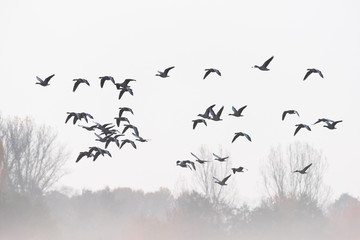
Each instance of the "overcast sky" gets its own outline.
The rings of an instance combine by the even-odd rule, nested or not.
[[[13,1],[3,0],[0,4],[0,69],[2,80],[0,99],[2,116],[30,116],[39,124],[47,124],[58,132],[59,140],[67,146],[71,154],[67,167],[70,172],[59,184],[76,188],[128,187],[153,191],[162,186],[176,190],[184,179],[191,179],[191,171],[176,166],[176,160],[192,159],[190,152],[198,153],[200,146],[205,145],[215,153],[220,147],[231,153],[234,164],[245,166],[250,170],[240,178],[233,178],[241,192],[242,200],[257,200],[261,193],[260,166],[265,162],[271,146],[284,145],[298,141],[305,142],[322,151],[329,164],[325,181],[332,187],[335,197],[344,192],[360,197],[360,176],[359,111],[360,8],[358,1],[214,1],[210,0],[194,1],[187,0],[177,1],[67,1]],[[121,106],[131,107],[135,114],[127,116],[145,138],[152,139],[148,143],[138,144],[137,150],[127,146],[120,150],[113,146],[109,148],[113,157],[103,157],[94,162],[85,158],[75,164],[78,153],[96,144],[94,134],[69,123],[65,125],[66,111],[89,112],[99,123],[113,122]],[[192,131],[192,120],[213,103],[216,110],[225,105],[222,122],[209,122],[207,127],[201,125]],[[112,75],[118,83],[127,78],[137,79],[131,85],[135,96],[125,95],[118,101],[118,91],[108,82],[100,89],[99,76]],[[302,130],[294,137],[295,123],[311,124],[323,117],[342,121],[333,132],[316,124],[310,132]],[[230,118],[231,106],[238,108],[247,104],[243,118]],[[73,78],[86,78],[92,86],[80,85],[76,92],[72,92]],[[251,67],[256,64],[260,65],[271,56],[275,56],[266,73]],[[307,68],[319,68],[324,75],[324,80],[314,74],[302,81]],[[240,138],[231,144],[234,133],[240,130],[251,135],[252,143]],[[44,78],[55,73],[47,88],[36,85],[36,76]],[[155,76],[156,71],[175,65],[165,80]],[[282,111],[296,108],[301,118],[292,115],[281,122]],[[212,74],[203,80],[204,68],[218,68],[223,76]]]

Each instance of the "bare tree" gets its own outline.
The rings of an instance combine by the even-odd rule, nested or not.
[[[225,153],[221,147],[215,152],[217,153],[211,151],[207,148],[205,146],[201,146],[198,153],[195,153],[200,159],[210,161],[203,164],[197,164],[196,172],[194,176],[195,189],[196,189],[210,199],[211,203],[217,205],[225,203],[231,204],[234,199],[234,195],[236,191],[231,186],[231,179],[226,183],[230,186],[221,186],[215,183],[213,177],[220,179],[222,179],[231,173],[231,166],[232,162],[229,153]],[[214,159],[213,153],[223,157],[229,156],[229,158],[223,162],[219,162]]]
[[[16,117],[11,119],[0,119],[0,137],[4,145],[4,150],[3,169],[5,169],[5,180],[7,189],[13,191],[21,193],[28,193],[38,195],[49,189],[55,183],[64,175],[64,165],[67,158],[68,154],[61,146],[57,146],[56,139],[57,135],[49,127],[43,126],[36,126],[34,122],[28,118],[22,119]]]
[[[327,163],[321,152],[307,144],[296,142],[296,143],[289,145],[284,149],[279,146],[276,148],[272,148],[269,155],[266,163],[261,170],[264,185],[267,196],[271,199],[279,199],[293,197],[300,200],[304,200],[316,203],[320,208],[324,205],[330,194],[330,189],[324,184],[323,179],[324,174],[327,167]],[[300,170],[311,163],[312,163],[306,174],[294,173],[294,170]]]

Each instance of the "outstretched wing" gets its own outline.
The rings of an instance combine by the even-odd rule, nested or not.
[[[307,80],[306,79],[313,71],[310,69],[309,69],[305,76],[303,80]]]
[[[235,135],[232,140],[232,144],[240,135],[241,134],[235,134]]]
[[[251,139],[249,135],[245,133],[242,134],[251,142]]]
[[[282,115],[282,120],[284,120],[286,115],[288,112],[289,111],[284,111]]]
[[[205,74],[203,78],[204,79],[211,73],[211,69],[207,69]]]
[[[213,156],[214,156],[219,159],[222,158],[220,157],[214,153],[213,152]]]
[[[230,178],[231,174],[229,175],[222,180],[223,184],[224,183]]]
[[[79,85],[80,83],[80,81],[76,81],[73,88],[73,92],[75,92],[75,91]]]
[[[321,71],[319,70],[315,71],[323,78],[323,75]]]
[[[274,57],[273,55],[272,57],[268,59],[268,60],[264,62],[263,67],[265,67],[266,68],[273,59]]]
[[[52,79],[50,78],[54,77],[55,74],[53,74],[49,76],[43,81],[47,84],[48,84],[48,82]]]
[[[191,152],[192,157],[193,156],[198,160],[200,160],[196,155]]]
[[[300,125],[298,126],[297,127],[295,131],[294,136],[298,133],[297,132],[303,127]]]
[[[312,165],[312,163],[308,165],[301,171],[304,172]]]
[[[173,66],[171,67],[170,67],[166,69],[165,68],[164,74],[167,75],[168,75],[168,72],[175,67]]]

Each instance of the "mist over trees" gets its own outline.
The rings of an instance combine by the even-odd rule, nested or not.
[[[326,170],[326,159],[321,152],[306,143],[295,143],[285,147],[272,148],[262,168],[264,193],[262,201],[259,205],[251,207],[246,203],[239,205],[236,201],[236,188],[222,187],[215,185],[212,178],[215,174],[220,178],[230,172],[231,156],[227,162],[210,164],[198,165],[194,177],[196,184],[192,190],[184,191],[175,196],[168,188],[161,188],[154,192],[146,192],[129,188],[104,189],[96,191],[87,190],[74,194],[66,194],[64,190],[51,190],[52,183],[61,177],[63,163],[67,156],[59,153],[55,144],[56,136],[45,127],[37,127],[32,121],[16,119],[9,122],[2,120],[0,131],[4,149],[0,149],[0,239],[36,239],[43,240],[84,239],[88,240],[109,239],[159,240],[166,239],[180,240],[191,239],[203,240],[222,239],[228,240],[239,239],[304,239],[311,240],[360,239],[360,202],[358,198],[345,193],[333,202],[327,200],[330,191],[323,181],[323,177]],[[213,159],[212,154],[205,146],[195,153],[202,159]],[[313,163],[308,174],[301,175],[292,171],[301,168],[309,163]],[[222,150],[216,154],[231,155]],[[55,165],[54,160],[60,160]]]
[[[65,173],[63,168],[68,156],[67,150],[57,144],[57,135],[48,127],[44,125],[38,127],[30,118],[21,119],[16,117],[5,119],[0,114],[0,139],[2,140],[3,148],[2,170],[2,183],[8,192],[12,192],[25,194],[29,194],[30,196],[41,195],[47,190],[51,188]]]

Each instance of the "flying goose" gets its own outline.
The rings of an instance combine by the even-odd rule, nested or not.
[[[136,140],[140,142],[147,142],[151,139],[145,139],[138,135],[133,132],[132,134],[136,137],[135,141]]]
[[[237,110],[233,105],[232,107],[233,113],[230,113],[229,115],[237,117],[241,117],[244,115],[241,115],[243,111],[247,106],[248,105],[246,105],[242,107]]]
[[[268,59],[268,60],[264,62],[262,66],[256,66],[258,65],[253,66],[253,68],[257,68],[263,71],[266,71],[271,70],[267,68],[267,67],[272,60],[273,60],[274,56],[272,56],[272,57]]]
[[[305,128],[309,131],[311,131],[310,127],[308,125],[304,124],[298,124],[294,125],[297,126],[296,131],[295,129],[294,135],[294,137],[301,128]]]
[[[221,162],[225,162],[224,161],[229,158],[229,156],[225,157],[220,157],[217,155],[213,153],[213,157],[214,155],[215,159],[213,159]]]
[[[120,83],[115,83],[116,88],[119,89],[128,87],[128,84],[132,81],[137,81],[134,79],[125,79],[124,82]]]
[[[136,145],[135,145],[134,141],[127,139],[123,139],[125,140],[121,140],[122,142],[120,146],[120,150],[126,143],[130,143],[133,147],[134,148],[136,149]]]
[[[89,86],[90,86],[89,82],[85,79],[79,78],[77,79],[73,79],[73,81],[75,81],[73,89],[73,92],[75,92],[80,83],[84,83],[88,85]]]
[[[231,175],[232,174],[229,175],[220,181],[220,180],[215,177],[212,177],[215,179],[215,183],[217,183],[222,186],[227,185],[226,182],[229,178]]]
[[[112,157],[109,151],[107,150],[102,149],[98,147],[89,147],[89,151],[90,155],[94,150],[96,153],[94,155],[93,161],[95,161],[101,153],[102,156],[104,156],[104,154],[106,154],[110,156],[111,157]]]
[[[210,109],[210,113],[212,116],[212,118],[210,118],[211,120],[216,121],[221,121],[224,119],[220,119],[220,117],[224,108],[224,105],[217,113],[216,115],[212,108]]]
[[[211,109],[216,105],[214,104],[212,105],[206,109],[205,113],[203,114],[198,114],[198,116],[199,116],[206,119],[211,119],[210,114]]]
[[[104,77],[99,77],[100,81],[101,79],[100,84],[101,88],[103,88],[105,80],[106,81],[111,81],[114,85],[115,83],[115,81],[113,77],[111,76],[102,76]]]
[[[193,129],[195,129],[198,123],[204,123],[206,127],[207,125],[207,124],[205,120],[206,119],[195,119],[197,120],[192,120],[193,124]]]
[[[332,120],[324,118],[321,118],[317,120],[313,125],[314,125],[321,122],[330,123],[335,122]]]
[[[78,125],[78,126],[83,128],[89,131],[94,131],[96,127],[97,129],[98,126],[97,125],[93,125],[88,127],[89,126]]]
[[[95,156],[91,153],[87,151],[83,151],[85,152],[80,152],[76,160],[76,163],[81,160],[81,157],[82,159],[85,155],[88,159],[89,157],[93,157]]]
[[[129,128],[133,129],[135,135],[136,134],[138,136],[139,136],[139,132],[136,126],[129,124],[124,124],[125,127],[124,128],[122,132],[123,135]]]
[[[133,94],[133,93],[132,89],[128,86],[120,88],[120,91],[118,99],[120,100],[124,93],[127,92],[129,92],[132,96]]]
[[[121,122],[123,121],[129,123],[130,125],[130,120],[129,122],[128,118],[124,117],[117,117],[113,118],[116,119],[116,123],[119,128]]]
[[[66,124],[70,118],[73,117],[73,124],[75,124],[77,120],[81,119],[80,118],[79,114],[74,112],[67,112],[68,115],[65,121]]]
[[[79,120],[84,119],[85,119],[86,122],[88,122],[88,118],[87,120],[88,117],[92,119],[93,119],[93,116],[85,112],[80,112],[82,113],[78,113],[79,119]]]
[[[245,133],[241,132],[237,132],[232,140],[232,144],[239,136],[243,136],[246,137],[251,143],[251,139],[249,135]]]
[[[158,74],[154,75],[157,76],[164,78],[169,77],[168,74],[169,71],[175,67],[173,66],[174,67],[170,67],[164,70],[164,72],[158,71]]]
[[[300,117],[297,111],[295,110],[287,110],[283,112],[282,116],[282,120],[284,120],[287,114],[296,114]]]
[[[210,162],[207,160],[203,160],[196,156],[195,154],[191,153],[191,155],[195,157],[197,162],[201,163],[199,164],[204,164],[206,162]]]
[[[185,160],[181,161],[179,159],[176,163],[176,165],[177,165],[184,168],[189,168],[191,170],[196,170],[194,162],[193,162],[189,160]]]
[[[318,73],[322,79],[323,77],[323,75],[320,70],[313,68],[309,69],[307,69],[307,72],[303,80],[306,80],[309,75],[313,73]]]
[[[221,74],[219,70],[212,68],[208,68],[210,69],[205,69],[206,72],[203,78],[204,80],[210,73],[214,72],[218,74],[220,77],[221,75]]]
[[[237,172],[245,172],[242,170],[247,170],[245,171],[249,170],[245,168],[240,166],[241,167],[235,168],[231,168],[234,174]]]
[[[37,75],[36,78],[36,79],[39,81],[35,83],[38,84],[42,86],[46,86],[50,85],[49,83],[50,79],[56,74],[53,74],[51,75],[46,78],[45,79],[45,80],[40,79]]]
[[[312,163],[306,166],[306,167],[301,170],[296,170],[292,173],[299,172],[301,174],[306,174],[307,172],[306,171],[312,164]]]
[[[119,107],[119,117],[121,117],[123,113],[123,112],[127,111],[132,113],[134,116],[133,110],[131,108],[127,107]]]
[[[325,127],[326,127],[331,130],[336,129],[335,125],[338,123],[342,122],[342,120],[338,120],[340,121],[335,121],[331,122],[327,121],[326,123],[327,125],[322,126]]]

